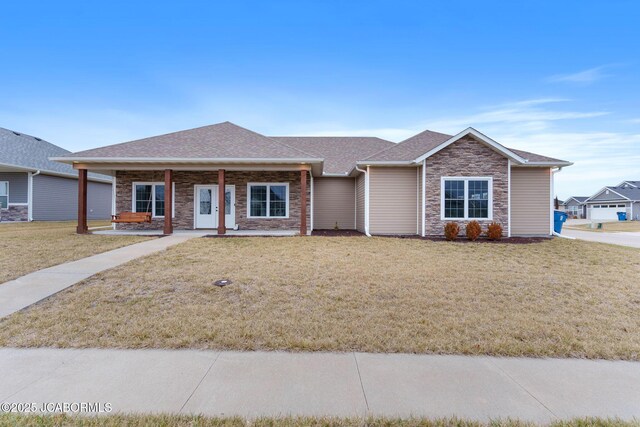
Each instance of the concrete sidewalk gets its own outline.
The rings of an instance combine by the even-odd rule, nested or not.
[[[640,248],[640,232],[617,232],[613,233],[585,231],[566,228],[563,229],[561,234],[583,240],[613,244],[637,248]]]
[[[0,318],[9,315],[98,273],[140,257],[154,253],[196,237],[201,237],[207,233],[197,234],[178,234],[134,244],[78,260],[37,271],[0,285]]]
[[[114,412],[155,413],[176,413],[254,417],[291,415],[364,416],[368,415],[445,417],[454,416],[482,421],[509,417],[544,423],[552,420],[583,416],[618,417],[628,420],[640,416],[640,363],[635,362],[391,354],[342,353],[229,352],[184,350],[33,349],[0,348],[0,402],[87,402],[111,403]]]

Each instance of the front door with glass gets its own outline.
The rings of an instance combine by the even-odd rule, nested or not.
[[[218,195],[218,188],[214,185],[195,185],[195,228],[217,228],[218,224],[217,215]]]

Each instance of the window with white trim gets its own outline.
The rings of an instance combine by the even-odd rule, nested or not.
[[[492,177],[443,177],[441,181],[441,220],[472,219],[492,219]]]
[[[0,181],[0,208],[5,209],[9,208],[8,207],[9,199],[9,182],[7,181]]]
[[[288,183],[249,183],[247,187],[248,201],[247,207],[248,211],[247,218],[288,218],[289,214],[289,187]]]
[[[161,182],[133,182],[132,212],[150,212],[152,217],[163,218],[165,215],[164,196],[165,185]],[[172,200],[173,204],[172,209],[172,217],[175,217],[175,182],[172,185],[174,196]]]

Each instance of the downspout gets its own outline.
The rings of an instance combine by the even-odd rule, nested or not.
[[[509,158],[507,161],[508,171],[507,170],[508,189],[508,228],[507,237],[511,238],[511,161]]]
[[[362,172],[365,176],[365,195],[364,193],[365,199],[365,205],[364,210],[365,208],[364,217],[365,235],[371,238],[371,234],[369,232],[369,175],[368,177],[369,169],[368,165],[366,170],[358,168],[356,164],[355,170]]]
[[[422,173],[422,190],[421,194],[422,198],[422,210],[421,214],[422,218],[422,229],[421,236],[424,237],[426,236],[426,208],[425,204],[426,196],[426,160],[427,159],[423,160]]]
[[[309,172],[310,180],[310,199],[311,197],[310,204],[310,225],[311,233],[313,233],[314,227],[314,182],[312,170],[310,168]]]
[[[35,173],[31,172],[29,172],[28,177],[28,221],[31,222],[33,221],[33,178],[41,173],[41,170],[37,170]]]
[[[561,166],[555,170],[551,167],[550,188],[550,217],[551,215],[550,222],[550,235],[558,235],[554,230],[554,198],[555,184],[554,186],[555,173],[559,172],[562,168]]]

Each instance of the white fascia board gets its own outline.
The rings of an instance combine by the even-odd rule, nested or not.
[[[0,163],[0,167],[4,166],[8,168],[14,169],[18,172],[39,172],[43,175],[59,176],[60,177],[78,179],[78,175],[63,172],[53,171],[45,169],[39,169]],[[92,177],[88,177],[88,181],[102,182],[107,183],[111,183],[111,179],[105,179]]]
[[[528,161],[495,141],[471,127],[470,127],[452,137],[426,153],[414,160],[415,163],[418,163],[447,147],[467,135],[471,135],[483,142],[495,150],[503,154],[515,162],[524,164]]]
[[[349,173],[348,172],[344,173],[331,173],[323,172],[321,176],[324,177],[349,177]]]
[[[34,168],[30,168],[16,165],[4,163],[0,163],[0,167],[5,167],[9,169],[15,169],[15,172],[35,172],[38,170]]]
[[[531,161],[524,164],[518,165],[516,166],[520,167],[563,167],[570,166],[574,164],[573,162],[537,162]]]
[[[594,201],[592,202],[592,199],[598,196],[604,192],[606,190],[608,190],[614,193],[627,200],[631,200],[629,198],[618,193],[609,187],[603,187],[603,188],[582,203],[586,203],[590,202],[595,203],[600,201]]]
[[[277,163],[319,163],[323,162],[324,158],[174,158],[170,157],[164,158],[159,157],[155,158],[141,157],[50,157],[49,160],[70,164],[77,163],[197,163],[195,164],[204,163]]]
[[[416,162],[412,160],[406,161],[370,161],[362,160],[355,163],[360,166],[403,166],[401,167],[410,166],[420,166]]]

